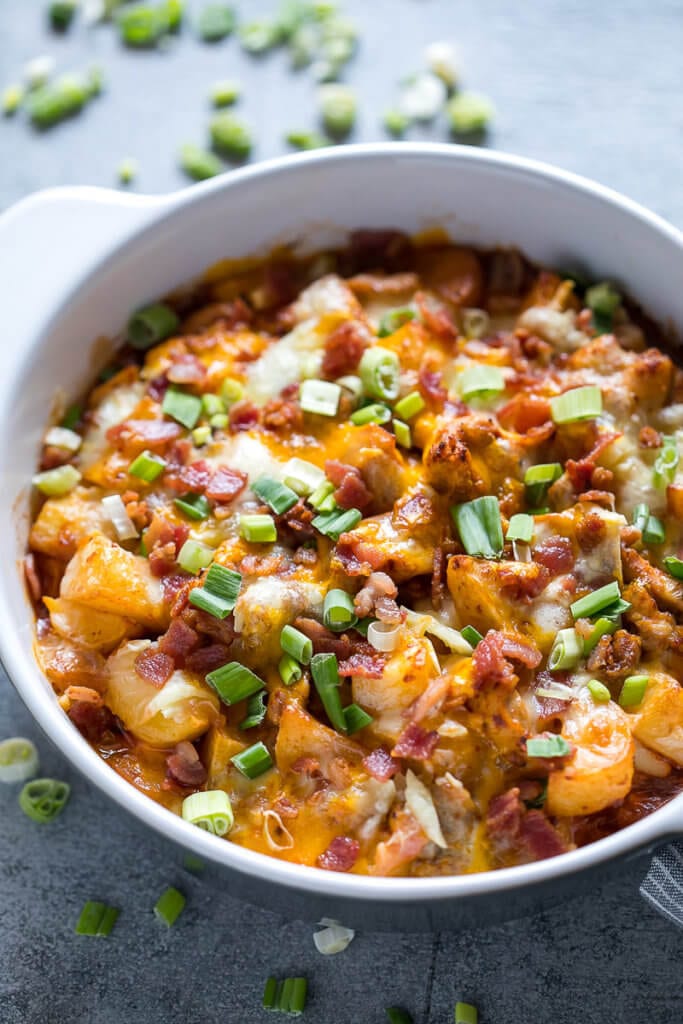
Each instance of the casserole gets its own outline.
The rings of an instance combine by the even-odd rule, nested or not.
[[[11,435],[17,442],[3,457],[4,479],[10,482],[3,509],[7,564],[22,550],[26,524],[11,526],[23,498],[21,492],[58,382],[71,397],[82,391],[105,360],[100,353],[90,364],[83,346],[101,332],[113,336],[121,329],[122,314],[189,280],[218,259],[265,252],[275,244],[303,239],[310,250],[340,242],[340,232],[355,227],[397,227],[412,233],[439,224],[457,238],[480,246],[517,245],[539,264],[580,266],[594,278],[610,276],[659,320],[674,327],[683,324],[683,305],[674,285],[682,243],[676,232],[626,201],[573,178],[506,157],[445,147],[392,145],[349,149],[267,164],[166,200],[128,199],[90,191],[62,191],[27,201],[4,217],[5,254],[13,253],[2,278],[7,286],[10,335],[18,340],[8,359],[0,405],[12,418]],[[266,860],[195,832],[127,788],[94,758],[66,721],[60,721],[48,689],[32,663],[29,614],[18,579],[6,579],[1,596],[12,642],[3,636],[3,660],[35,716],[81,769],[145,820],[198,854],[258,879],[243,893],[272,905],[274,888],[286,904],[286,887],[300,895],[292,901],[298,913],[332,912],[353,923],[354,909],[366,924],[372,907],[375,926],[433,927],[517,914],[536,905],[536,898],[561,895],[563,887],[616,857],[649,846],[680,828],[681,797],[644,821],[595,844],[553,860],[486,875],[431,879],[371,879],[332,875]],[[57,271],[47,259],[43,287],[27,246],[34,221],[71,238]],[[76,240],[97,254],[87,273]],[[34,293],[44,296],[36,310]]]

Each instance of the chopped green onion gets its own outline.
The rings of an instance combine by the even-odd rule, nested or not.
[[[214,556],[214,549],[198,541],[191,539],[187,539],[181,548],[177,558],[178,563],[183,570],[194,575],[210,565]]]
[[[196,447],[202,447],[211,439],[211,430],[210,426],[201,426],[195,428],[192,432],[192,436],[193,442]]]
[[[195,181],[203,181],[218,175],[224,170],[224,166],[216,155],[210,151],[188,142],[182,146],[179,152],[179,166],[188,177]]]
[[[355,703],[344,708],[343,713],[346,725],[346,731],[349,736],[370,725],[373,721],[373,717],[366,712]]]
[[[200,521],[208,517],[211,511],[209,503],[203,495],[198,495],[190,493],[178,498],[174,499],[174,504],[176,508],[189,518],[196,521]]]
[[[250,130],[245,123],[230,113],[224,112],[215,115],[211,120],[209,127],[212,144],[220,153],[234,159],[244,159],[248,157],[252,148],[252,139]]]
[[[330,140],[325,136],[320,133],[313,131],[309,132],[301,131],[289,131],[285,137],[288,144],[297,149],[304,151],[309,151],[330,146]]]
[[[244,388],[241,381],[229,377],[224,379],[221,385],[221,397],[227,408],[229,408],[244,397]]]
[[[584,655],[587,657],[595,648],[603,636],[613,634],[617,628],[617,622],[604,617],[600,617],[595,623],[591,632],[584,640]]]
[[[266,746],[260,741],[230,758],[231,763],[245,776],[252,780],[258,777],[273,767],[273,760]]]
[[[410,125],[411,119],[398,108],[391,108],[384,113],[382,120],[383,125],[387,132],[398,139],[403,136]]]
[[[0,102],[3,115],[8,116],[12,116],[19,109],[24,97],[24,92],[23,87],[17,84],[7,86],[3,91]]]
[[[572,603],[570,609],[575,620],[584,617],[591,617],[601,612],[610,605],[619,600],[621,596],[618,582],[613,581],[595,591]]]
[[[0,783],[11,783],[24,782],[37,774],[39,770],[39,759],[37,749],[31,740],[21,737],[11,737],[0,742]]]
[[[225,406],[221,397],[218,395],[211,393],[201,395],[202,411],[208,417],[225,412]]]
[[[80,421],[83,414],[83,408],[78,404],[72,404],[66,411],[60,423],[61,427],[66,429],[73,430]]]
[[[211,417],[210,424],[211,428],[216,429],[225,429],[229,423],[229,418],[227,414],[223,413],[219,413]]]
[[[136,178],[138,171],[138,164],[134,159],[129,157],[130,158],[124,158],[120,163],[117,170],[117,175],[118,179],[121,184],[129,184]]]
[[[462,92],[455,93],[446,106],[446,110],[451,130],[455,135],[467,135],[485,131],[494,115],[495,111],[493,104],[486,96],[472,92]]]
[[[400,381],[400,363],[396,353],[381,346],[376,345],[367,349],[362,356],[359,366],[359,374],[366,393],[370,396],[385,401],[393,401],[398,397]]]
[[[391,411],[388,406],[380,403],[373,403],[362,407],[354,411],[350,416],[350,420],[354,425],[361,426],[369,423],[373,423],[381,425],[387,423],[391,418]]]
[[[663,488],[673,482],[680,459],[676,437],[672,435],[663,436],[663,445],[655,461],[653,468],[653,482],[656,487]]]
[[[266,714],[267,708],[267,700],[268,694],[265,689],[253,694],[248,698],[247,705],[247,712],[245,717],[239,724],[240,731],[252,728],[262,724]]]
[[[470,646],[474,649],[483,638],[482,634],[471,625],[466,625],[461,631],[461,635]]]
[[[66,464],[41,472],[33,476],[33,485],[43,494],[49,497],[63,496],[73,490],[81,479],[81,474],[73,465]]]
[[[162,404],[162,412],[190,430],[195,427],[202,410],[202,402],[200,398],[172,386],[166,391]]]
[[[471,307],[462,309],[462,323],[465,334],[468,339],[479,339],[485,337],[489,332],[491,328],[491,323],[489,314],[484,310],[474,307]]]
[[[602,333],[612,330],[614,314],[621,304],[622,298],[619,292],[610,284],[606,282],[601,282],[587,289],[585,295],[586,306],[592,311],[594,327]]]
[[[195,793],[185,798],[182,804],[182,818],[192,824],[212,834],[222,836],[228,833],[234,824],[234,816],[229,796],[222,790],[208,790]]]
[[[189,596],[190,604],[207,612],[214,617],[222,620],[228,616],[234,609],[239,593],[242,577],[238,572],[226,568],[217,563],[213,563],[204,579],[202,587],[196,587],[191,590]]]
[[[552,419],[557,424],[567,424],[597,418],[602,412],[602,394],[600,388],[595,385],[588,385],[569,390],[562,394],[551,398],[550,404]]]
[[[200,12],[196,25],[199,36],[204,42],[215,42],[220,41],[230,35],[234,31],[236,20],[234,8],[223,4],[211,3]]]
[[[487,558],[499,558],[504,548],[499,502],[495,496],[484,496],[451,508],[451,513],[460,536],[461,543],[469,555]]]
[[[156,45],[169,29],[168,21],[161,8],[145,4],[136,4],[135,6],[127,7],[117,13],[117,22],[121,39],[126,46],[137,48],[148,48]]]
[[[393,419],[393,430],[398,444],[407,449],[412,448],[412,435],[411,430],[408,424],[398,419]]]
[[[348,86],[336,83],[330,83],[320,87],[318,97],[319,107],[322,121],[326,131],[333,136],[339,137],[348,135],[353,128],[356,120],[357,104],[355,91]]]
[[[415,319],[416,315],[415,311],[409,307],[402,307],[387,311],[381,318],[378,327],[378,337],[383,338],[393,334],[407,323]]]
[[[264,475],[260,477],[250,485],[252,490],[277,516],[284,513],[294,506],[298,500],[298,496],[295,491],[275,479]]]
[[[649,513],[649,506],[645,503],[640,503],[633,508],[632,519],[633,525],[637,527],[641,532],[644,543],[649,544],[663,544],[666,538],[664,525],[661,520]]]
[[[464,369],[458,379],[458,388],[460,396],[464,401],[469,401],[473,398],[480,399],[488,399],[505,390],[505,378],[501,367],[477,364]]]
[[[278,988],[278,992],[277,1009],[291,1016],[298,1016],[302,1014],[305,1007],[307,994],[307,982],[305,978],[301,977],[286,978]]]
[[[402,420],[409,420],[423,410],[426,404],[419,391],[413,391],[396,402],[394,406],[394,414],[399,416]]]
[[[339,732],[346,733],[347,727],[341,703],[340,690],[340,680],[338,672],[338,664],[336,656],[330,653],[316,654],[311,661],[311,671],[316,689],[319,695],[326,713],[334,728]]]
[[[32,123],[40,129],[46,129],[79,112],[92,96],[89,85],[82,76],[67,74],[62,76],[53,84],[45,84],[31,93],[27,99],[28,112]]]
[[[139,310],[131,316],[127,329],[127,338],[130,345],[137,350],[145,350],[169,337],[178,329],[179,320],[175,312],[168,306],[162,303],[157,303]]]
[[[313,652],[313,647],[311,639],[302,632],[290,625],[285,625],[282,630],[280,636],[280,645],[284,653],[289,655],[301,663],[306,665],[310,662]]]
[[[230,80],[216,81],[211,89],[210,96],[213,106],[217,108],[222,108],[233,105],[238,99],[241,93],[241,88],[238,82]]]
[[[533,507],[538,507],[542,505],[550,485],[562,476],[563,468],[560,463],[552,463],[548,464],[541,464],[530,467],[526,472],[524,478],[526,499],[527,503]]]
[[[587,683],[587,687],[593,699],[597,703],[605,703],[611,701],[611,693],[607,686],[603,683],[596,679],[592,679]]]
[[[333,496],[335,489],[334,485],[325,478],[310,495],[308,500],[312,507],[321,512],[332,512],[336,507],[336,503]]]
[[[164,471],[166,464],[164,459],[148,451],[144,451],[131,462],[128,468],[128,474],[149,483],[153,483]]]
[[[624,708],[636,706],[641,703],[645,694],[649,681],[649,676],[645,675],[634,675],[625,679],[618,699],[619,705]]]
[[[195,875],[201,875],[206,867],[204,863],[199,857],[188,853],[183,856],[182,863],[183,869]]]
[[[611,621],[618,621],[621,615],[625,612],[629,610],[631,606],[630,602],[625,601],[621,598],[602,609],[602,617],[606,618]]]
[[[318,486],[326,480],[325,473],[320,468],[309,462],[298,458],[292,458],[284,465],[283,478],[284,483],[300,496],[312,495]]]
[[[561,736],[557,735],[547,735],[526,739],[526,749],[528,757],[541,757],[546,758],[563,757],[570,753],[571,747],[567,741]]]
[[[185,896],[178,890],[174,887],[169,887],[162,894],[153,908],[155,917],[169,927],[172,927],[184,909],[186,901]]]
[[[327,592],[324,599],[323,614],[324,626],[336,632],[341,632],[353,626],[357,620],[354,610],[353,598],[342,589],[336,588]]]
[[[458,1002],[455,1007],[454,1016],[454,1024],[478,1024],[478,1013],[477,1009],[474,1005],[462,1002]]]
[[[341,387],[337,384],[325,381],[309,379],[301,383],[299,393],[299,399],[302,411],[332,417],[336,416],[341,395]]]
[[[237,662],[231,662],[211,672],[206,675],[206,680],[218,694],[220,698],[226,705],[231,706],[251,696],[265,687],[264,682],[249,669]]]
[[[269,977],[266,982],[262,999],[262,1005],[265,1010],[278,1010],[278,992],[280,984],[275,977]]]
[[[246,541],[257,543],[270,543],[277,540],[277,529],[272,516],[265,514],[243,514],[240,518],[240,534]]]
[[[54,30],[63,32],[69,28],[75,15],[78,4],[76,0],[54,0],[49,6],[48,11],[48,15],[51,26]]]
[[[48,823],[60,814],[69,799],[70,787],[67,783],[51,778],[39,778],[27,782],[22,789],[18,798],[19,805],[26,815],[37,823]]]
[[[575,668],[579,663],[583,656],[584,649],[583,644],[575,629],[569,628],[560,630],[556,636],[548,660],[548,669],[552,672]]]
[[[506,538],[507,541],[521,541],[527,544],[531,542],[533,536],[535,524],[533,517],[527,514],[519,513],[514,515],[510,518]]]
[[[285,686],[289,686],[299,681],[303,675],[303,670],[299,662],[288,654],[284,654],[280,659],[278,666],[278,671]]]
[[[669,556],[663,559],[664,566],[671,576],[677,579],[683,579],[683,561],[677,557],[673,556]]]
[[[75,933],[88,936],[107,937],[111,932],[119,915],[119,909],[100,902],[87,901],[82,910],[75,928]]]
[[[239,27],[239,37],[242,48],[247,52],[253,55],[261,55],[276,46],[280,40],[279,26],[271,19],[263,18],[262,19],[244,23]]]
[[[313,527],[336,543],[342,534],[354,529],[362,519],[362,513],[356,509],[337,511],[321,514],[315,517],[312,522]]]

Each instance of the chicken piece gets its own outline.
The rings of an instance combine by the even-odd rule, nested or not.
[[[633,731],[635,738],[648,748],[668,758],[683,768],[683,687],[673,678],[663,673],[658,672],[650,675],[648,686],[639,709]]]
[[[339,461],[350,464],[359,470],[365,484],[374,498],[369,513],[378,513],[391,509],[412,482],[413,473],[398,450],[393,436],[376,424],[357,426],[346,423],[341,425],[329,439],[329,449]]]
[[[630,789],[634,770],[634,746],[629,715],[613,702],[597,705],[585,689],[570,705],[564,717],[562,735],[575,749],[575,754],[559,769],[551,771],[548,782],[546,809],[549,814],[562,817],[567,816],[593,814],[626,797]]]
[[[70,559],[74,554],[79,544],[95,533],[100,533],[111,538],[115,537],[113,525],[106,515],[99,494],[88,488],[78,487],[64,497],[48,499],[43,505],[31,528],[29,543],[31,549],[64,561]]]
[[[632,548],[624,546],[622,553],[622,561],[625,579],[629,582],[634,581],[640,583],[655,600],[659,606],[679,616],[683,614],[683,584],[650,563]]]
[[[138,624],[119,615],[106,612],[99,612],[91,607],[61,598],[44,597],[44,602],[48,609],[53,629],[60,635],[87,648],[101,651],[105,653],[109,652],[124,639],[134,638],[140,635],[141,629]]]
[[[85,604],[97,611],[112,613],[132,620],[148,628],[163,631],[168,626],[169,610],[163,599],[163,591],[160,580],[153,576],[147,559],[134,555],[98,532],[80,546],[66,568],[61,584],[60,597],[81,604]]]
[[[481,415],[471,414],[456,419],[440,417],[437,421],[436,428],[424,448],[423,463],[425,480],[437,491],[447,495],[452,502],[463,502],[484,494],[496,493],[508,478],[518,476],[522,451],[506,437],[491,418]]]
[[[125,728],[140,740],[155,747],[171,747],[183,740],[192,740],[202,735],[217,717],[219,704],[216,694],[198,675],[177,669],[160,688],[136,672],[135,662],[139,655],[151,646],[150,640],[137,640],[128,642],[111,655],[106,664],[106,687],[105,700],[110,709],[122,722]]]

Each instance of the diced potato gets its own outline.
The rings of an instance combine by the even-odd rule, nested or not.
[[[683,768],[683,687],[673,678],[661,673],[650,675],[650,680],[633,730],[635,736],[643,745],[668,758]]]
[[[210,728],[206,738],[202,759],[208,771],[206,789],[229,789],[236,770],[230,763],[230,758],[237,754],[245,748],[247,744],[231,734],[225,726],[215,725]]]
[[[80,547],[67,566],[62,582],[60,596],[75,602],[88,605],[97,611],[107,612],[128,618],[148,628],[162,630],[166,627],[169,617],[168,606],[164,603],[161,582],[152,575],[148,561],[127,551],[101,534],[95,534]]]
[[[103,690],[106,682],[105,665],[104,659],[98,651],[86,648],[50,632],[47,636],[38,640],[35,646],[36,658],[41,670],[52,684],[56,692],[60,694],[70,686],[84,686],[99,692]]]
[[[137,624],[116,614],[98,611],[86,605],[73,602],[63,598],[53,598],[45,597],[44,602],[48,609],[53,629],[61,636],[78,643],[85,647],[109,652],[124,639],[140,636],[141,629]]]
[[[295,702],[286,705],[282,712],[275,750],[276,763],[280,772],[287,773],[295,762],[301,757],[313,757],[319,761],[324,775],[332,760],[341,759],[346,762],[359,762],[364,753],[363,748],[317,721]]]
[[[375,719],[371,728],[374,735],[383,740],[394,743],[407,724],[402,714],[426,689],[430,680],[437,672],[429,651],[428,643],[423,639],[408,638],[405,644],[388,659],[382,677],[378,679],[355,676],[352,681],[352,699],[370,713]]]
[[[125,728],[142,741],[156,747],[171,747],[183,740],[192,740],[203,734],[218,715],[218,698],[212,689],[195,674],[177,669],[167,682],[160,688],[138,675],[135,669],[136,657],[152,644],[147,640],[136,640],[126,644],[108,659],[106,669],[107,674],[106,703],[124,724]]]
[[[290,576],[286,577],[268,576],[260,579],[243,589],[235,609],[235,626],[239,634],[237,650],[247,658],[256,658],[255,664],[262,666],[266,660],[278,657],[280,653],[279,638],[282,627],[300,615],[321,616],[324,591],[324,586],[300,582]]]
[[[532,620],[531,607],[519,601],[519,595],[533,588],[537,581],[543,580],[541,566],[533,562],[502,561],[497,562],[475,558],[467,555],[455,555],[448,561],[447,582],[460,623],[472,625],[484,634],[489,629],[502,630],[508,624],[515,621],[518,629],[534,634],[535,630]]]
[[[48,499],[42,507],[31,529],[29,543],[32,549],[59,559],[66,561],[72,557],[80,543],[97,531],[112,538],[114,534],[114,528],[104,511],[99,494],[95,495],[89,488],[79,487],[64,497]]]

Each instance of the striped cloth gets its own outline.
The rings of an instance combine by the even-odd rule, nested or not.
[[[640,888],[641,895],[656,909],[680,927],[683,927],[683,841],[676,841],[661,849],[653,859],[651,866]]]

